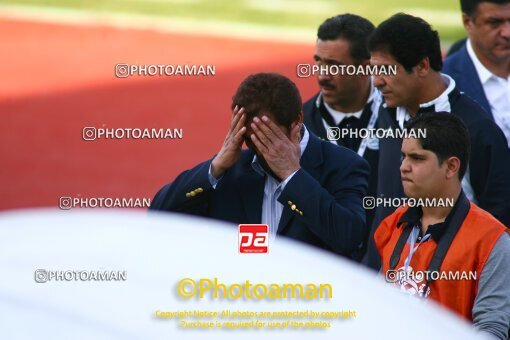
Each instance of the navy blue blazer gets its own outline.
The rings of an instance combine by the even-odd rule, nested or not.
[[[475,67],[468,53],[466,45],[465,43],[464,46],[454,53],[445,59],[442,72],[450,76],[455,80],[457,88],[462,92],[473,99],[489,113],[491,118],[493,118],[490,106],[479,77]]]
[[[362,201],[366,194],[369,169],[368,163],[351,150],[321,140],[310,132],[308,144],[301,158],[301,167],[286,185],[278,200],[284,207],[277,233],[348,257],[360,247],[364,241],[367,229]],[[212,159],[182,173],[171,183],[163,187],[156,195],[152,202],[150,209],[157,210],[179,212],[208,217],[238,224],[245,223],[261,223],[262,206],[265,177],[256,172],[252,167],[254,152],[250,150],[243,150],[239,161],[226,171],[214,190],[208,180],[208,172]],[[292,205],[296,206],[295,210],[290,209]]]

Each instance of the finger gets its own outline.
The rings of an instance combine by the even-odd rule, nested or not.
[[[236,110],[233,111],[233,116],[231,124],[231,130],[233,130],[237,124],[240,118],[244,112],[244,108],[240,108],[240,110],[236,105]]]
[[[233,128],[232,133],[235,136],[239,131],[243,126],[244,128],[246,118],[246,114],[242,113],[238,121],[237,122],[236,126]]]
[[[255,134],[251,134],[250,138],[259,151],[263,154],[267,154],[268,152],[268,150],[266,146],[262,144]]]
[[[256,117],[252,120],[255,122],[257,129],[263,133],[264,137],[265,138],[260,138],[262,137],[258,135],[258,136],[265,145],[269,146],[269,144],[273,144],[278,138],[272,131],[267,124],[262,121],[257,117]],[[265,139],[269,140],[266,143]]]
[[[231,129],[234,126],[233,123],[239,108],[237,104],[232,111],[231,120]]]
[[[233,140],[235,144],[242,144],[244,140],[243,137],[243,136],[246,132],[246,127],[243,126],[234,136],[234,138]]]
[[[262,121],[267,124],[267,125],[271,130],[278,138],[282,139],[287,136],[280,130],[278,126],[266,116],[264,116],[266,115],[262,116]]]
[[[256,136],[262,144],[269,148],[270,147],[273,145],[272,141],[267,137],[261,129],[260,126],[255,123],[251,123],[251,126]],[[259,121],[261,124],[260,120]]]
[[[234,135],[236,135],[239,130],[243,127],[244,127],[246,118],[246,114],[242,113],[241,114],[239,119],[237,122],[236,126],[233,128],[232,133]]]

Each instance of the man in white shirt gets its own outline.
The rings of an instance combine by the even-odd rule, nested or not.
[[[459,89],[475,100],[487,111],[492,114],[493,120],[503,131],[510,147],[510,0],[461,0],[461,6],[463,13],[463,21],[468,37],[465,45],[457,52],[448,57],[444,63],[443,72],[450,75],[456,82]]]

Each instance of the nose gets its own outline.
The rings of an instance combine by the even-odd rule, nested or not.
[[[510,20],[507,20],[502,26],[500,33],[503,38],[510,39]]]
[[[405,173],[410,172],[410,167],[408,162],[407,162],[405,157],[401,156],[402,158],[400,168],[401,175],[403,175]]]
[[[380,88],[384,86],[386,84],[383,77],[378,75],[374,75],[373,78],[373,83],[376,88]]]
[[[320,82],[324,81],[328,81],[332,79],[332,76],[324,72],[319,72],[317,77]]]

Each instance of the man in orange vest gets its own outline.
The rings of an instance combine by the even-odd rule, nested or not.
[[[407,198],[407,204],[400,207],[383,221],[373,236],[382,260],[382,270],[388,280],[410,294],[432,299],[472,322],[477,329],[501,339],[507,339],[510,323],[510,238],[507,228],[494,217],[468,200],[462,190],[461,181],[469,161],[470,139],[467,129],[460,119],[449,113],[425,113],[410,121],[406,127],[407,138],[403,138],[401,173],[402,184]]]

